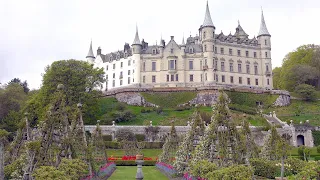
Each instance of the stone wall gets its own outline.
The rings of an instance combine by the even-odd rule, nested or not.
[[[196,97],[190,101],[189,100],[188,104],[193,105],[201,105],[206,106],[214,104],[217,102],[219,96],[219,92],[216,90],[212,90],[210,91],[202,91],[198,92]]]
[[[144,98],[139,92],[125,92],[123,93],[119,93],[115,95],[116,99],[120,102],[123,102],[129,104],[127,105],[143,106],[152,107],[156,107],[157,105],[147,102]]]
[[[146,140],[149,141],[164,141],[166,136],[170,133],[171,126],[157,126],[155,127],[159,127],[159,131],[156,134],[154,138],[149,135],[146,135],[146,128],[151,127],[149,126],[118,126],[114,125],[110,126],[101,125],[102,134],[107,135],[111,135],[114,140],[116,131],[122,129],[129,129],[135,134],[145,134],[146,136]],[[313,147],[313,139],[312,135],[311,130],[302,131],[297,129],[297,131],[294,126],[290,125],[291,126],[286,126],[282,128],[276,128],[281,137],[281,135],[286,133],[292,136],[291,141],[291,145],[296,146],[297,146],[297,136],[299,135],[303,135],[304,137],[305,145],[309,147]],[[259,146],[263,146],[266,140],[267,135],[271,133],[271,131],[263,131],[263,127],[250,126],[251,131],[254,138],[255,143]],[[184,136],[191,128],[191,127],[192,126],[189,125],[185,126],[175,126],[177,134],[180,136]],[[93,133],[96,127],[97,126],[87,126],[89,125],[85,126],[85,130],[90,132]],[[237,128],[241,128],[239,125]]]
[[[275,106],[281,107],[290,105],[290,95],[284,95],[283,94],[279,95],[279,96],[273,104]]]

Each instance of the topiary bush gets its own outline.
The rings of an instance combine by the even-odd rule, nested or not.
[[[250,159],[250,163],[253,168],[254,172],[255,175],[264,177],[269,178],[274,178],[280,173],[280,169],[276,166],[277,162],[276,161],[272,161],[264,159],[252,158],[254,159]]]

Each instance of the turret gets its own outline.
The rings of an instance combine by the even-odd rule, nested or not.
[[[184,35],[183,37],[181,47],[182,52],[185,52],[186,44],[185,45]]]
[[[260,52],[260,57],[262,61],[262,72],[264,76],[263,85],[269,89],[272,89],[273,87],[272,76],[272,71],[271,52],[271,37],[270,32],[269,34],[264,18],[263,10],[261,13],[261,20],[260,29],[257,38],[259,44],[261,49]]]
[[[204,59],[203,67],[202,69],[206,71],[204,73],[206,78],[205,84],[211,85],[214,81],[213,67],[214,49],[214,45],[215,27],[212,21],[209,9],[208,1],[207,0],[205,16],[203,24],[201,25],[199,29],[200,37],[200,41],[202,44]]]
[[[134,40],[132,44],[132,53],[135,54],[141,54],[142,46],[142,45],[139,38],[138,32],[138,28],[136,25],[136,32]]]
[[[92,64],[94,63],[95,59],[95,57],[93,53],[92,46],[92,41],[91,41],[89,49],[89,51],[86,57],[87,61],[88,62]]]

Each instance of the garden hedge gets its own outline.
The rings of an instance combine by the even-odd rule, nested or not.
[[[118,166],[137,166],[136,162],[133,160],[116,160],[118,161],[114,161],[117,167]],[[144,161],[143,166],[155,166],[155,165],[157,161],[153,160],[146,160],[148,161]]]

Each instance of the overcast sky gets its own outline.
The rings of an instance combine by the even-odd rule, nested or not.
[[[138,24],[140,39],[144,38],[150,45],[160,41],[161,34],[167,43],[171,35],[175,36],[176,42],[181,43],[183,33],[186,38],[191,34],[196,35],[204,19],[206,0],[94,0],[86,1],[74,0],[0,0],[0,83],[5,83],[16,77],[28,81],[31,88],[40,88],[42,76],[45,66],[50,65],[53,61],[65,59],[74,59],[85,60],[91,37],[93,42],[93,49],[96,56],[97,47],[101,46],[103,54],[113,51],[122,50],[125,42],[132,43],[134,38],[136,22]],[[281,65],[283,57],[289,52],[303,44],[320,44],[320,0],[208,0],[212,19],[218,34],[222,30],[225,34],[234,33],[239,19],[241,25],[250,38],[257,34],[260,26],[261,6],[263,7],[267,27],[271,35],[273,68]]]

